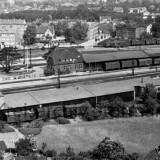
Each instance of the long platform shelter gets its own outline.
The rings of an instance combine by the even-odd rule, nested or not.
[[[79,104],[88,101],[92,104],[94,104],[98,103],[103,100],[107,100],[112,99],[116,97],[120,97],[125,101],[130,101],[134,100],[137,94],[135,88],[144,86],[148,83],[152,83],[156,86],[160,86],[160,82],[159,79],[154,79],[146,77],[145,77],[142,82],[142,78],[138,78],[125,80],[109,82],[106,83],[94,84],[83,85],[71,87],[56,89],[51,89],[41,90],[11,94],[1,95],[0,99],[1,105],[0,110],[4,110],[6,112],[15,112],[31,110],[33,108],[40,108],[55,107],[59,105],[63,106],[75,104]]]

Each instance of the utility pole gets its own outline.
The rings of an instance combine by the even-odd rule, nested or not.
[[[29,68],[32,68],[31,57],[31,46],[30,48],[30,64]]]
[[[58,88],[61,88],[60,75],[60,69],[58,69],[58,78],[57,76],[58,84]]]
[[[23,64],[25,64],[25,44],[23,45],[24,49],[24,60]]]
[[[132,76],[134,76],[134,59],[132,59]]]

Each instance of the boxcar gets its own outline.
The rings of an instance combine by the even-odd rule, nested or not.
[[[152,59],[150,58],[146,58],[148,59],[141,59],[137,60],[139,61],[139,66],[147,66],[152,65]]]
[[[120,69],[120,62],[118,61],[114,62],[106,62],[105,65],[106,70]]]
[[[160,63],[160,58],[155,58],[154,61],[154,65],[159,65]]]
[[[134,67],[137,66],[137,60],[125,60],[123,61],[122,62],[122,68],[129,68],[133,66],[134,65]],[[134,63],[135,64],[133,64],[133,63]]]

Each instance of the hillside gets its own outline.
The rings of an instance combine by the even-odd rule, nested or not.
[[[52,125],[44,126],[41,133],[37,138],[38,147],[40,148],[42,143],[46,142],[48,147],[51,149],[55,149],[59,152],[64,150],[67,146],[73,147],[77,151],[86,151],[93,148],[95,146],[105,137],[110,137],[114,140],[120,141],[124,146],[127,152],[131,153],[136,152],[144,154],[156,146],[160,145],[160,117],[146,117],[142,118],[134,118],[118,119],[99,121],[79,123],[80,124],[58,125]]]

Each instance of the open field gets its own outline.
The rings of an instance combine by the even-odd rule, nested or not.
[[[84,151],[91,150],[95,146],[105,137],[110,137],[114,140],[120,141],[124,146],[127,152],[131,153],[136,152],[144,154],[148,152],[148,151],[156,146],[160,145],[160,117],[142,117],[138,118],[134,118],[118,119],[99,121],[79,123],[79,124],[56,125],[48,125],[43,127],[41,134],[37,136],[37,143],[39,148],[41,148],[42,143],[46,141],[48,148],[53,149],[59,152],[64,150],[67,146],[73,147],[77,151]]]

